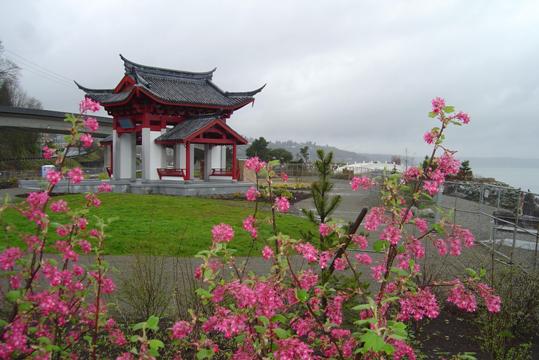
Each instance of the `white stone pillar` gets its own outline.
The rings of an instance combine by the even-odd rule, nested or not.
[[[113,143],[116,143],[115,149],[114,174],[116,179],[136,179],[136,137],[136,133],[125,133],[118,137],[114,131]]]
[[[155,139],[162,135],[162,131],[153,131],[149,128],[143,128],[141,133],[142,139],[142,176],[144,180],[158,180],[157,168],[163,167],[163,147],[160,145],[155,143]]]
[[[119,169],[120,159],[119,154],[120,156],[119,145],[119,138],[116,130],[113,130],[112,148],[113,154],[112,174],[112,178],[114,179],[118,179],[119,177]]]
[[[212,167],[212,146],[209,144],[204,144],[204,180],[208,181],[211,173]]]
[[[105,172],[107,170],[105,169],[111,166],[111,150],[112,146],[110,146],[107,144],[103,146],[104,167]]]
[[[186,155],[185,144],[181,143],[175,145],[175,167],[178,168],[186,170]]]
[[[211,167],[215,169],[220,169],[225,167],[223,166],[222,165],[222,155],[221,155],[223,147],[219,145],[215,145],[211,147]]]
[[[221,150],[221,168],[226,169],[227,159],[226,161],[227,147],[225,145],[221,145],[223,146],[220,146]]]

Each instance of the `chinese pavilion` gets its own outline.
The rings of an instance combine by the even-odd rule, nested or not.
[[[142,169],[142,180],[156,180],[173,176],[187,181],[193,179],[195,149],[203,150],[204,154],[200,164],[200,178],[206,180],[215,176],[226,177],[236,180],[239,172],[236,156],[236,145],[247,144],[246,140],[228,125],[227,121],[234,111],[254,102],[254,95],[260,92],[265,85],[256,90],[244,92],[224,92],[211,81],[216,69],[205,72],[192,72],[152,67],[135,63],[120,55],[125,67],[125,75],[114,89],[90,89],[77,84],[79,88],[85,92],[87,97],[99,102],[113,118],[113,135],[100,142],[105,146],[107,169],[114,180],[136,179],[136,145],[141,145]],[[174,167],[166,167],[166,148],[172,148]],[[227,167],[226,148],[232,147],[232,158]]]

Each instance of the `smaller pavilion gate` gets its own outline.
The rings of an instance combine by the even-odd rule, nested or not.
[[[113,135],[100,142],[106,149],[106,159],[109,175],[115,180],[136,179],[136,146],[141,144],[142,172],[142,180],[158,180],[173,177],[188,181],[194,178],[194,153],[196,148],[204,149],[204,160],[203,179],[208,180],[214,176],[228,177],[236,181],[238,172],[235,147],[248,142],[228,125],[227,121],[234,111],[254,102],[254,95],[260,92],[264,87],[249,92],[224,92],[213,83],[212,79],[215,69],[207,72],[191,72],[153,67],[133,63],[120,55],[125,67],[125,75],[115,88],[102,90],[87,88],[77,84],[79,88],[85,92],[87,97],[99,102],[113,118]],[[174,168],[166,168],[166,147],[172,147],[174,155]],[[227,167],[226,147],[232,147],[231,167]]]

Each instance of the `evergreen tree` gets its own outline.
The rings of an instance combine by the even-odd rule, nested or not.
[[[250,157],[258,156],[261,160],[266,161],[270,160],[270,150],[268,147],[268,142],[264,137],[260,137],[260,138],[254,140],[251,144],[246,150],[246,154],[249,158]]]
[[[322,149],[318,149],[317,154],[318,158],[315,162],[315,167],[318,173],[318,180],[312,183],[311,188],[311,193],[316,210],[316,214],[311,210],[307,210],[303,209],[304,214],[308,217],[310,221],[316,224],[324,223],[330,220],[330,216],[335,210],[341,201],[341,196],[337,195],[332,197],[328,196],[334,185],[330,180],[330,176],[332,172],[333,153],[331,151],[326,155]],[[326,244],[324,244],[324,238],[320,235],[320,250],[326,250]]]
[[[473,174],[472,169],[471,169],[469,160],[466,160],[462,162],[457,175],[457,179],[462,180],[469,180],[473,179]]]

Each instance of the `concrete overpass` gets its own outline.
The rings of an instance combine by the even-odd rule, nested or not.
[[[33,130],[42,133],[68,134],[71,128],[71,124],[64,121],[66,113],[57,111],[43,110],[22,108],[5,106],[0,106],[0,128],[6,127]],[[91,116],[97,119],[100,126],[98,131],[92,133],[94,137],[103,138],[112,134],[112,118],[96,116]]]

